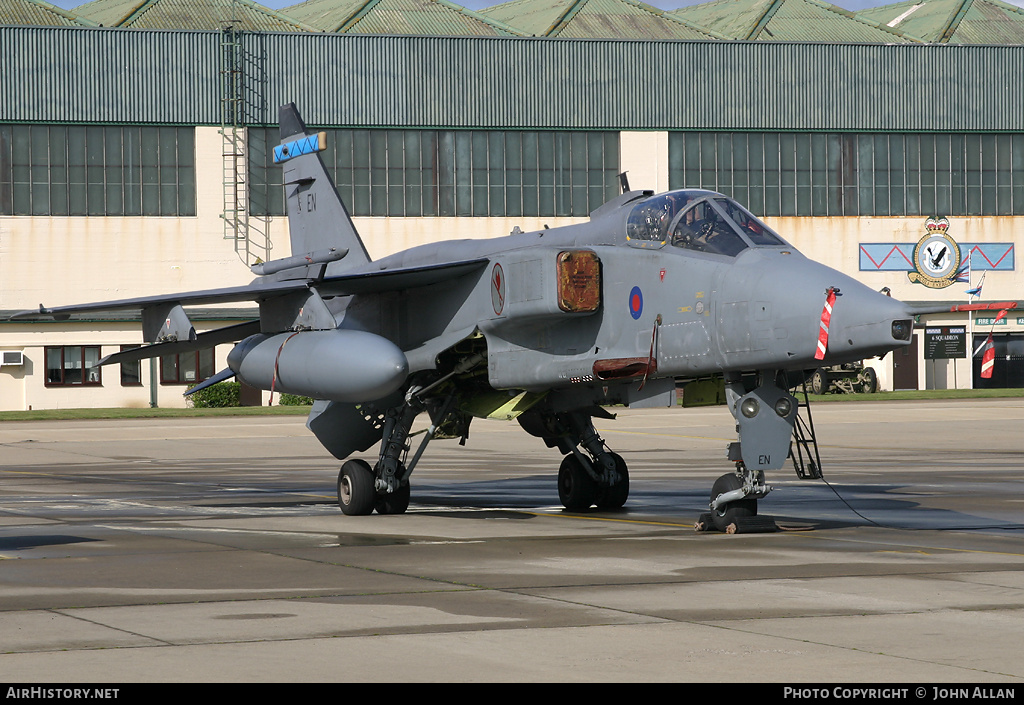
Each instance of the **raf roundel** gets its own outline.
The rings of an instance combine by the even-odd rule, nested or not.
[[[637,286],[634,286],[629,295],[628,303],[630,314],[634,320],[638,320],[642,314],[643,306],[643,297],[641,289]]]

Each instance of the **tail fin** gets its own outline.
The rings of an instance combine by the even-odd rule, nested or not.
[[[305,125],[294,104],[290,103],[280,107],[279,113],[281,144],[274,149],[274,162],[284,168],[283,180],[286,196],[292,255],[298,256],[306,253],[346,248],[348,253],[343,260],[330,263],[327,272],[334,273],[352,269],[371,260],[319,154],[326,146],[326,136],[324,132],[308,134]]]

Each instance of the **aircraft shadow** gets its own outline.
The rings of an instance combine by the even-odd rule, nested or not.
[[[12,536],[0,537],[0,551],[16,551],[46,546],[65,545],[100,541],[100,539],[65,535],[26,535],[22,536]]]

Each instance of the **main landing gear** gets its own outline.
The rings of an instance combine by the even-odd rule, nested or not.
[[[548,447],[556,447],[565,454],[559,468],[557,486],[560,501],[567,510],[580,511],[595,505],[599,508],[612,510],[621,508],[629,497],[629,477],[628,468],[623,458],[610,450],[593,426],[591,413],[587,411],[558,413],[530,411],[518,417],[521,425],[529,434],[543,438]],[[606,413],[598,408],[595,412]]]
[[[430,440],[436,435],[442,422],[464,440],[468,433],[469,417],[454,410],[455,393],[451,392],[444,397],[427,397],[426,393],[435,388],[450,376],[464,372],[479,362],[483,358],[478,355],[469,358],[455,367],[451,374],[426,387],[412,387],[407,393],[403,404],[387,410],[383,423],[379,457],[373,468],[365,461],[356,458],[345,462],[339,471],[337,493],[339,506],[345,515],[367,515],[375,511],[379,514],[400,514],[407,511],[410,501],[410,475]],[[406,462],[410,448],[409,438],[412,425],[418,414],[425,410],[430,417],[431,423],[413,457]]]
[[[409,449],[407,441],[412,423],[422,408],[408,397],[405,404],[388,410],[383,424],[383,436],[379,458],[373,469],[365,460],[351,458],[342,465],[338,478],[338,504],[345,515],[369,515],[375,510],[380,514],[401,514],[408,509],[410,498],[409,476],[412,470],[403,463]]]

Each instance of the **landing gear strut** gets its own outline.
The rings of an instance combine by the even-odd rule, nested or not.
[[[384,424],[380,455],[373,469],[366,461],[359,459],[348,460],[341,467],[338,480],[338,504],[346,515],[369,515],[375,510],[380,514],[402,514],[408,509],[410,498],[409,476],[411,472],[403,462],[409,449],[407,440],[411,426],[420,410],[408,401],[401,406],[388,410]]]

